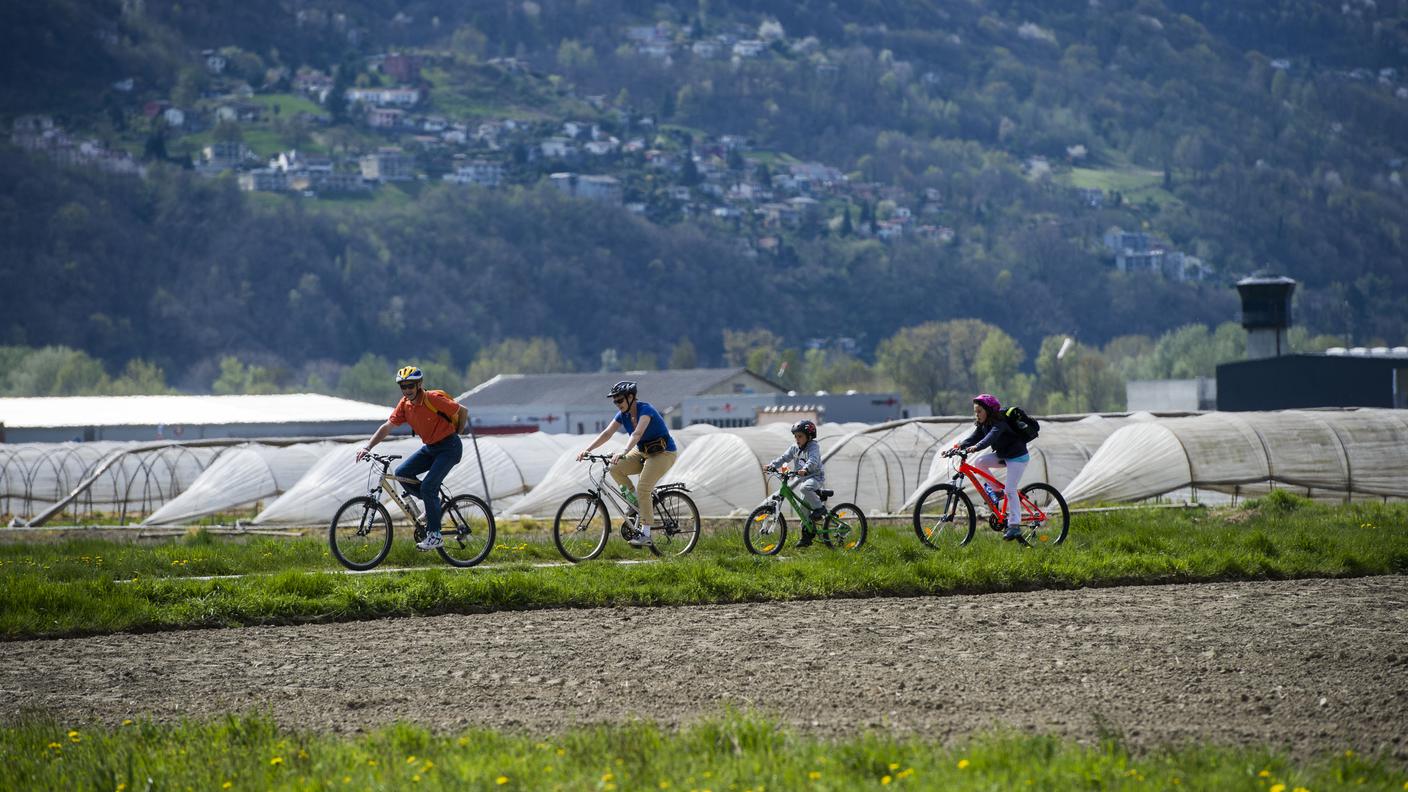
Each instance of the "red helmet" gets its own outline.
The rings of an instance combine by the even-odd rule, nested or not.
[[[973,403],[980,405],[984,408],[990,417],[993,417],[1000,413],[1001,407],[999,400],[993,395],[984,393],[976,396],[972,399]]]
[[[804,419],[798,421],[791,426],[791,433],[802,433],[811,439],[815,439],[817,435],[817,425],[811,420]]]

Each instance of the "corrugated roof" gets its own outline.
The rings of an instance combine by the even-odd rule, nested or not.
[[[607,395],[612,385],[621,380],[634,380],[638,382],[640,399],[663,409],[678,405],[686,398],[702,394],[730,378],[749,371],[744,368],[720,368],[716,369],[683,369],[677,370],[524,375],[512,374],[499,375],[460,396],[458,400],[470,409],[494,406],[576,406],[609,408]],[[757,377],[761,382],[773,385],[765,379]],[[783,389],[774,385],[777,393]]]
[[[0,422],[9,428],[23,428],[111,426],[262,424],[342,422],[353,421],[384,421],[391,413],[392,405],[378,405],[317,394],[281,394],[277,395],[248,395],[202,396],[184,395],[0,398]]]

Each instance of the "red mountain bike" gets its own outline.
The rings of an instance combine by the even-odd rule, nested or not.
[[[920,541],[936,550],[948,546],[965,546],[973,539],[977,522],[977,515],[972,501],[961,483],[966,478],[989,508],[988,523],[993,531],[1005,532],[1009,499],[998,480],[982,470],[967,463],[968,450],[955,450],[945,455],[958,457],[959,462],[949,483],[935,485],[926,490],[917,501],[913,513],[914,529]],[[1034,483],[1022,487],[1019,494],[1022,513],[1020,542],[1027,547],[1044,547],[1058,545],[1065,541],[1069,527],[1069,509],[1058,489],[1044,483]]]

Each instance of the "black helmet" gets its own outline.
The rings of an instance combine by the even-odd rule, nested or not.
[[[636,396],[637,392],[637,384],[635,381],[623,380],[615,384],[610,390],[608,396],[613,399],[625,395]]]
[[[805,434],[811,439],[815,439],[817,435],[817,425],[811,420],[804,419],[794,423],[791,427],[791,432],[795,434],[800,432]]]

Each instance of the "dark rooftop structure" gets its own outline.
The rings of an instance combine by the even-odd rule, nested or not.
[[[1298,354],[1229,363],[1217,366],[1217,409],[1231,411],[1271,410],[1318,407],[1363,407],[1408,408],[1408,351],[1384,350],[1378,353],[1309,355]]]

